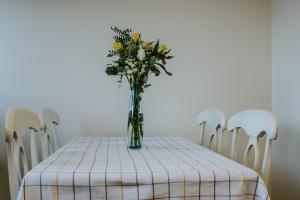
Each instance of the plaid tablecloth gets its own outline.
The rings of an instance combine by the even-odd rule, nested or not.
[[[82,137],[74,140],[66,145],[30,171],[24,178],[19,194],[18,200],[80,200],[113,199],[120,200],[173,199],[230,199],[234,200],[243,199],[253,199],[262,200],[269,199],[268,193],[262,180],[256,172],[235,162],[183,138],[149,137],[144,138],[144,147],[139,150],[131,150],[126,147],[126,138],[118,137]]]

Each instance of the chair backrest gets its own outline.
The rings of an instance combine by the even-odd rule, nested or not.
[[[236,142],[237,132],[240,128],[244,130],[249,137],[248,143],[245,151],[243,159],[243,163],[246,164],[249,158],[250,149],[254,149],[254,158],[253,169],[261,174],[266,184],[268,185],[271,167],[272,141],[277,139],[278,129],[278,125],[276,119],[272,113],[264,110],[246,110],[238,113],[232,116],[229,120],[227,126],[228,130],[233,132],[230,157],[235,160],[236,150]],[[259,171],[259,162],[260,158],[259,145],[258,146],[259,139],[266,133],[266,143],[263,158],[263,162],[261,167],[261,171]]]
[[[207,126],[210,128],[210,132],[207,146],[212,149],[212,148],[216,149],[217,152],[219,152],[221,148],[223,131],[226,129],[226,118],[224,112],[218,109],[209,109],[205,111],[201,113],[200,113],[197,119],[197,124],[201,126],[200,139],[200,144],[203,145],[204,141],[205,126]],[[214,147],[211,146],[214,141]]]
[[[7,110],[5,124],[5,137],[7,144],[7,153],[8,165],[9,177],[10,191],[11,199],[15,199],[23,177],[28,171],[28,162],[22,139],[29,130],[31,131],[31,148],[30,150],[32,167],[38,164],[38,159],[36,146],[35,135],[39,131],[40,127],[40,121],[38,117],[32,112],[26,109],[16,107],[12,107]],[[20,160],[23,166],[20,166]]]
[[[57,130],[56,126],[60,124],[60,119],[58,114],[54,111],[48,108],[41,108],[39,112],[39,117],[42,123],[43,131],[43,146],[42,150],[43,154],[43,159],[44,159],[56,151],[58,148]]]

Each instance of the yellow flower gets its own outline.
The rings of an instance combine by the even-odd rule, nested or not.
[[[136,43],[140,38],[140,33],[133,33],[132,36],[132,40]]]
[[[122,43],[120,42],[114,42],[113,47],[113,49],[118,50],[122,49]]]
[[[169,47],[165,44],[164,44],[160,45],[160,46],[158,50],[158,53],[163,53],[161,54],[165,53],[168,48]]]

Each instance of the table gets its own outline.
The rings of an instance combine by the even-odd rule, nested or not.
[[[243,199],[270,199],[263,181],[256,172],[231,160],[180,137],[145,137],[143,149],[137,150],[131,150],[126,147],[127,141],[125,137],[80,137],[67,144],[31,170],[24,178],[19,193],[18,200],[74,200],[117,199],[124,200],[169,199],[173,200],[182,199],[230,199],[234,200]]]

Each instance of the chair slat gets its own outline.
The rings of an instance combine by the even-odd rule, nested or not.
[[[243,161],[244,164],[247,165],[247,161],[249,160],[249,155],[251,151],[252,148],[254,151],[254,156],[253,167],[251,167],[257,171],[259,170],[259,153],[260,153],[259,151],[258,138],[253,136],[251,136],[248,141],[248,143],[244,154]]]
[[[9,181],[10,195],[12,200],[18,199],[17,198],[17,196],[19,185],[18,177],[16,171],[17,173],[17,170],[15,164],[14,150],[13,143],[7,141],[7,153],[8,167]]]

